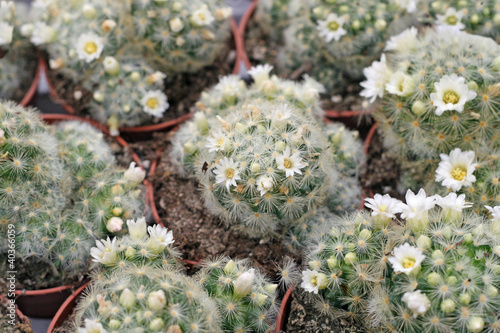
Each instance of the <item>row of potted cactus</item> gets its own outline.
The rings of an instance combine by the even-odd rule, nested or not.
[[[354,10],[351,3],[329,0],[307,3],[292,1],[262,1],[258,23],[285,25],[283,58],[276,63],[295,73],[309,72],[301,82],[272,75],[273,66],[261,64],[250,68],[251,84],[247,84],[234,74],[223,77],[193,104],[194,116],[175,131],[170,149],[162,157],[174,161],[179,177],[192,178],[199,184],[206,209],[229,227],[256,237],[277,237],[304,256],[302,275],[289,264],[281,269],[281,285],[297,284],[314,299],[318,313],[335,319],[349,317],[364,330],[418,332],[424,331],[497,332],[500,328],[498,315],[500,278],[499,173],[498,44],[491,39],[466,33],[459,30],[486,27],[488,17],[496,17],[490,3],[470,8],[467,2],[452,4],[434,2],[426,11],[437,16],[439,28],[408,28],[407,20],[426,3],[370,1]],[[10,102],[2,102],[0,128],[2,229],[15,228],[16,256],[34,269],[43,265],[45,274],[37,284],[72,278],[81,283],[87,272],[92,272],[89,290],[79,299],[71,329],[87,332],[127,330],[180,332],[191,331],[270,331],[278,312],[276,284],[246,262],[224,258],[204,262],[196,278],[185,277],[170,232],[158,225],[148,227],[142,218],[145,196],[154,207],[152,187],[145,180],[146,195],[140,194],[145,172],[133,163],[128,170],[120,170],[101,134],[87,124],[67,122],[51,127],[43,124],[36,113]],[[52,69],[60,69],[70,76],[88,71],[99,88],[90,95],[79,89],[82,98],[89,97],[96,114],[113,110],[112,103],[122,103],[112,117],[105,116],[98,127],[115,136],[135,104],[154,114],[169,104],[163,92],[164,76],[154,69],[189,71],[203,65],[185,58],[179,66],[179,52],[198,37],[215,50],[218,33],[204,27],[218,18],[209,5],[185,9],[183,3],[110,3],[37,1],[33,15],[40,11],[37,29],[24,26],[24,33],[48,49]],[[324,120],[324,98],[333,92],[315,79],[331,85],[360,80],[360,72],[365,75],[360,95],[369,99],[387,152],[401,165],[400,193],[406,193],[406,204],[385,194],[364,200],[373,213],[356,212],[363,196],[358,174],[366,158],[357,132]],[[157,34],[158,31],[189,32],[189,37],[177,36],[172,50],[163,55],[171,37]],[[82,45],[82,50],[73,50],[68,42],[57,45],[56,31]],[[119,62],[129,49],[141,50],[142,58]],[[321,63],[330,58],[341,59],[328,72]],[[296,63],[297,59],[317,65],[318,73]],[[107,34],[106,43],[100,43],[96,31]],[[221,20],[227,19],[228,11],[219,7]],[[1,251],[8,253],[8,231]],[[137,34],[128,35],[130,27],[137,29]],[[62,323],[58,316],[51,329]],[[84,26],[95,33],[82,33]],[[67,307],[58,312],[68,315]]]

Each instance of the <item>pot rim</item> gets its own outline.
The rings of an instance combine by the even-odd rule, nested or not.
[[[37,91],[38,85],[40,78],[41,72],[44,67],[44,63],[42,59],[38,56],[37,59],[37,63],[35,73],[35,75],[31,84],[25,95],[19,103],[19,105],[23,106],[24,107],[28,106],[33,100],[34,97]]]

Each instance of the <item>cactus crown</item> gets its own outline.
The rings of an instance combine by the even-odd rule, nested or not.
[[[279,307],[276,298],[277,284],[273,284],[267,277],[258,270],[251,268],[247,260],[235,260],[225,257],[210,261],[204,262],[202,270],[198,273],[197,278],[211,297],[216,301],[222,320],[222,327],[225,332],[251,331],[256,332],[269,332],[272,327],[272,321],[276,315]]]

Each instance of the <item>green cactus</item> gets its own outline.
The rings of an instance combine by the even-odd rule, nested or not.
[[[225,257],[204,262],[202,270],[197,275],[197,279],[208,293],[211,298],[216,301],[221,317],[221,324],[224,332],[268,332],[272,329],[279,306],[276,297],[277,284],[273,284],[270,279],[258,270],[251,268],[247,260],[235,260]]]
[[[497,83],[500,78],[497,53],[500,47],[491,39],[448,30],[434,30],[428,29],[421,35],[417,35],[416,29],[406,31],[391,42],[395,50],[365,70],[368,80],[361,83],[366,89],[360,94],[373,100],[380,97],[380,104],[374,114],[385,140],[385,145],[401,161],[403,169],[411,172],[404,176],[404,186],[415,188],[428,184],[427,188],[433,192],[446,190],[436,188],[438,184],[433,184],[436,169],[444,154],[448,155],[458,148],[464,155],[468,151],[472,151],[478,164],[475,173],[476,182],[463,183],[463,187],[453,188],[445,185],[449,190],[466,192],[470,201],[491,204],[498,201],[500,191],[498,180],[500,171],[497,166],[500,129],[497,104],[499,100]],[[454,179],[465,178],[457,174]]]
[[[196,281],[183,275],[177,265],[177,251],[170,245],[174,242],[172,232],[159,226],[148,227],[147,232],[144,218],[134,221],[129,219],[128,223],[130,234],[119,239],[97,241],[97,246],[91,249],[93,260],[103,266],[93,274],[90,288],[78,304],[73,325],[75,330],[87,332],[113,332],[119,330],[153,332],[221,332],[216,304]]]

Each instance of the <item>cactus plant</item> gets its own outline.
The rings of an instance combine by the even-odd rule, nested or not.
[[[119,239],[97,241],[97,247],[92,248],[92,256],[102,267],[95,272],[92,278],[91,287],[78,304],[73,325],[75,330],[87,332],[101,332],[121,330],[129,331],[164,332],[221,332],[216,305],[196,281],[183,275],[175,265],[177,258],[176,250],[170,245],[174,242],[172,232],[159,226],[148,227],[147,232],[144,218],[135,221],[128,220],[130,234]]]
[[[0,7],[0,98],[12,99],[20,102],[29,87],[35,75],[36,65],[36,54],[35,50],[28,40],[22,37],[20,31],[20,26],[27,15],[25,6],[11,1],[4,1]]]
[[[498,202],[498,183],[499,171],[496,165],[499,131],[498,109],[495,105],[499,100],[497,83],[499,78],[497,53],[499,49],[498,45],[491,39],[448,30],[436,30],[428,29],[421,35],[417,35],[417,30],[408,30],[393,40],[394,51],[375,62],[365,72],[368,80],[361,84],[366,88],[361,94],[374,100],[378,97],[381,102],[374,115],[380,125],[385,141],[385,146],[397,156],[402,158],[403,169],[412,171],[406,177],[405,185],[411,188],[417,188],[433,181],[434,173],[443,154],[447,155],[457,148],[463,153],[472,151],[479,162],[475,173],[478,177],[474,186],[467,187],[468,183],[462,189],[470,201],[487,203]]]
[[[132,165],[130,169],[124,172],[116,166],[108,146],[103,139],[102,134],[89,125],[76,122],[61,123],[58,127],[49,128],[41,123],[36,112],[31,109],[25,109],[10,102],[0,103],[1,128],[0,161],[2,173],[2,208],[0,212],[1,227],[6,238],[8,230],[15,230],[16,255],[28,263],[51,267],[55,280],[61,281],[88,269],[89,249],[96,239],[112,233],[118,234],[122,231],[123,219],[134,217],[141,213],[143,208],[141,189],[137,187],[144,177],[144,172]],[[7,242],[2,242],[1,255],[7,254]],[[44,278],[34,275],[33,280]]]
[[[273,321],[277,313],[279,305],[276,298],[276,290],[278,286],[258,270],[251,268],[247,260],[234,260],[224,257],[204,262],[202,270],[198,273],[197,278],[210,296],[217,304],[221,317],[221,324],[224,332],[237,332],[241,331],[262,332],[269,332],[274,325]]]

